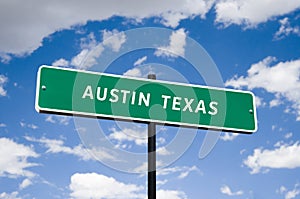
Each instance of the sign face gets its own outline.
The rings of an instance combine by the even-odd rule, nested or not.
[[[249,133],[255,132],[257,128],[256,115],[256,110],[254,100],[254,95],[250,92],[240,91],[203,86],[137,78],[126,77],[122,76],[69,69],[45,66],[41,66],[38,73],[36,96],[36,109],[38,112],[86,116],[144,122],[154,122],[160,124],[164,124],[209,129]]]

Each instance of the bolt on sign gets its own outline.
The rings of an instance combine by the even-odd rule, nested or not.
[[[257,130],[256,111],[254,100],[254,96],[251,92],[220,88],[146,79],[127,77],[116,75],[45,66],[41,66],[38,72],[36,96],[36,111],[41,112],[91,117],[95,117],[143,122],[153,122],[161,124],[227,131],[231,131],[245,133],[253,133]]]

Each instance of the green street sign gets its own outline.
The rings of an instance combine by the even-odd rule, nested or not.
[[[143,122],[154,122],[159,124],[163,124],[181,126],[247,133],[252,133],[257,130],[256,111],[254,100],[254,95],[250,92],[219,88],[154,80],[127,77],[115,75],[61,68],[46,66],[40,66],[38,74],[36,96],[36,109],[38,112],[95,117]]]

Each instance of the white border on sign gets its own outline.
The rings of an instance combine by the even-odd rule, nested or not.
[[[93,117],[110,118],[122,120],[126,120],[146,122],[153,122],[159,124],[165,124],[178,126],[198,128],[215,130],[222,131],[229,131],[245,133],[253,133],[257,131],[257,118],[255,102],[255,96],[252,92],[248,91],[238,90],[225,88],[221,88],[208,86],[203,86],[192,84],[188,84],[176,82],[172,82],[160,80],[155,80],[124,76],[113,74],[95,72],[68,68],[63,68],[45,65],[39,67],[38,71],[36,89],[35,107],[36,111],[40,113],[47,112],[51,112],[60,114],[64,114],[80,116]],[[111,77],[115,77],[125,79],[129,79],[142,81],[146,82],[161,83],[172,85],[189,86],[187,87],[205,88],[215,90],[227,91],[230,92],[243,93],[252,95],[253,101],[253,105],[254,125],[254,130],[251,130],[235,128],[220,127],[208,125],[192,124],[181,122],[172,122],[168,121],[164,122],[159,120],[156,120],[141,118],[126,117],[122,116],[107,115],[95,113],[88,113],[84,112],[61,110],[59,109],[43,108],[38,105],[40,86],[40,77],[42,68],[48,68],[57,70],[61,70],[72,71],[82,73],[98,75]]]

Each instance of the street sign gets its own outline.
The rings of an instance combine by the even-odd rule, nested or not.
[[[229,131],[248,133],[252,133],[257,130],[256,111],[254,100],[254,95],[250,92],[219,88],[146,79],[127,77],[109,74],[99,73],[46,66],[40,66],[38,73],[36,95],[36,110],[39,112],[96,117],[144,122],[151,122],[163,124]]]

